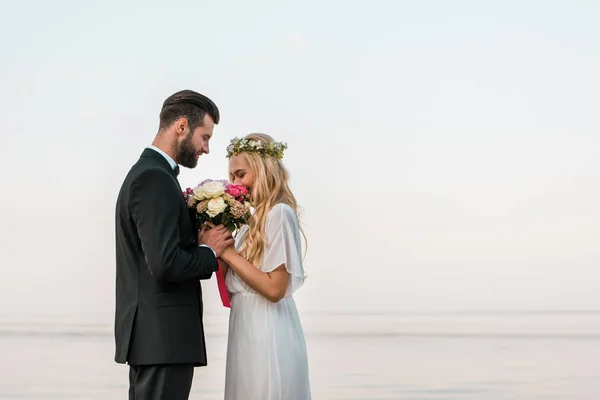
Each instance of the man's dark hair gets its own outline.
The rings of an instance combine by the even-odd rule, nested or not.
[[[219,123],[220,116],[219,111],[214,102],[207,97],[191,90],[182,90],[168,97],[163,104],[160,114],[160,130],[167,128],[178,119],[183,117],[187,119],[189,127],[192,133],[198,126],[202,126],[206,114],[211,116],[215,124]]]

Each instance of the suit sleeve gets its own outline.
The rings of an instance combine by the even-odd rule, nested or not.
[[[205,247],[198,247],[191,250],[184,250],[181,245],[179,233],[180,193],[174,186],[172,178],[167,171],[160,169],[150,169],[143,172],[132,184],[130,202],[130,211],[136,225],[146,261],[152,275],[158,280],[173,282],[178,282],[193,279],[207,279],[219,267],[212,251]]]

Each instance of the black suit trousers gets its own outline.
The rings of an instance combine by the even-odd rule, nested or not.
[[[192,384],[194,369],[194,364],[164,364],[162,365],[152,365],[130,366],[129,381],[130,381],[129,396],[129,400],[188,400]]]

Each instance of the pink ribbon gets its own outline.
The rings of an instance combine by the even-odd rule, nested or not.
[[[218,263],[218,269],[216,273],[217,279],[217,283],[222,303],[224,307],[229,308],[231,307],[229,296],[226,286],[225,279],[220,259],[217,259]]]

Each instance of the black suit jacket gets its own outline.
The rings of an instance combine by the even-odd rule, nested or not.
[[[197,366],[207,364],[202,315],[202,296],[199,279],[208,279],[218,267],[216,259],[211,249],[197,246],[197,234],[174,171],[162,155],[151,149],[146,149],[126,177],[119,194],[116,207],[116,308],[114,329],[116,347],[115,362],[133,365],[149,365],[179,363],[192,363]]]

